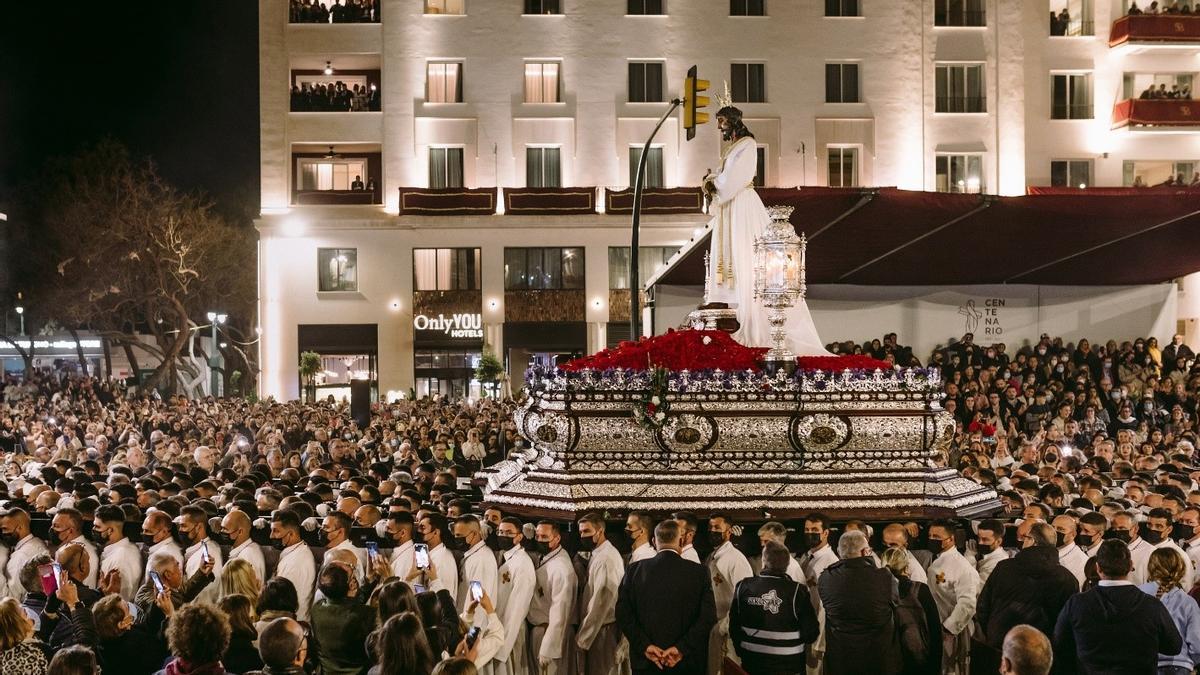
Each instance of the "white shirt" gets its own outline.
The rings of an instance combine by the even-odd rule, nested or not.
[[[218,600],[220,575],[223,568],[222,554],[219,546],[206,536],[204,539],[188,547],[185,552],[184,574],[185,578],[189,578],[199,570],[203,564],[203,558],[202,551],[206,549],[214,563],[213,568],[214,581],[210,582],[198,595],[195,599],[215,604]]]
[[[976,561],[975,566],[980,579],[980,590],[986,582],[986,581],[1000,561],[1010,558],[1009,551],[997,545],[992,551]]]
[[[567,631],[574,617],[575,601],[578,583],[574,568],[566,551],[561,546],[545,556],[535,571],[536,585],[527,616],[528,621],[533,624],[546,626],[539,653],[533,656],[535,661],[541,658],[555,660],[567,657],[569,645],[565,644]]]
[[[465,553],[461,562],[461,571],[458,587],[458,608],[460,615],[472,603],[469,588],[471,581],[479,581],[487,595],[491,598],[496,598],[498,578],[498,567],[494,553],[481,540],[474,545]]]
[[[229,556],[231,561],[237,559],[244,560],[250,564],[254,570],[259,580],[260,584],[266,582],[266,568],[265,559],[260,546],[248,538],[244,543],[231,549]]]
[[[315,560],[311,550],[304,542],[299,542],[286,548],[281,552],[276,571],[276,576],[286,578],[292,582],[296,589],[299,603],[299,608],[296,616],[297,620],[304,621],[308,619],[310,607],[312,603],[316,577]]]
[[[1088,557],[1079,546],[1073,543],[1058,549],[1059,564],[1071,572],[1076,579],[1081,589],[1086,580],[1085,568]]]
[[[582,650],[587,651],[592,645],[602,627],[615,622],[615,609],[619,587],[624,575],[624,565],[619,553],[610,541],[606,540],[591,552],[588,565],[588,575],[580,601],[581,616],[576,638],[576,645]]]
[[[945,630],[953,635],[958,635],[969,629],[975,613],[979,586],[979,574],[971,563],[954,547],[938,555],[931,564],[928,572],[931,583],[929,585]]]
[[[629,564],[632,565],[633,563],[652,558],[658,553],[649,542],[646,542],[634,549],[631,554]]]
[[[1144,540],[1139,537],[1129,542],[1128,546],[1133,562],[1133,569],[1129,577],[1129,581],[1136,585],[1144,583],[1147,577],[1147,569],[1149,557],[1156,548]]]
[[[429,549],[429,557],[436,570],[438,584],[429,584],[429,590],[436,591],[439,586],[447,590],[451,595],[456,607],[458,606],[458,585],[459,579],[458,566],[452,552],[440,542],[436,547]]]
[[[910,580],[926,584],[928,584],[928,577],[926,572],[914,555],[911,551],[905,549],[906,557],[908,561],[908,565],[907,570]]]
[[[817,583],[820,575],[832,564],[838,561],[837,555],[828,544],[824,544],[819,549],[806,551],[801,557],[800,563],[809,592],[810,600],[817,615],[820,632],[818,637],[812,646],[815,651],[824,653],[825,649],[825,612],[819,595]]]
[[[323,563],[327,564],[333,559],[332,554],[334,551],[341,550],[349,551],[355,555],[357,562],[355,572],[357,578],[360,583],[363,581],[367,567],[367,562],[365,550],[353,545],[348,538],[343,540],[338,544],[326,550],[323,559]]]
[[[71,544],[78,544],[82,546],[87,555],[89,563],[89,572],[85,579],[85,584],[89,587],[95,589],[98,587],[98,583],[100,564],[100,559],[95,546],[83,536],[80,535],[66,543]]]
[[[461,446],[461,448],[464,459],[472,459],[482,461],[486,456],[486,449],[483,443],[478,441],[474,441],[467,440]]]
[[[139,586],[143,571],[141,556],[140,552],[135,545],[126,538],[122,537],[118,542],[106,545],[101,554],[101,572],[106,573],[114,569],[118,570],[120,574],[120,596],[127,601],[132,602]]]
[[[20,602],[25,594],[25,590],[20,580],[20,573],[25,564],[36,557],[49,554],[46,545],[39,539],[29,534],[18,541],[12,550],[5,566],[5,570],[8,581],[8,595]]]
[[[727,541],[717,548],[710,554],[707,564],[712,583],[717,621],[722,633],[728,633],[727,618],[733,600],[736,584],[745,578],[752,576],[752,570],[748,560],[731,542]]]
[[[681,556],[683,559],[691,561],[697,564],[701,563],[700,559],[693,545],[689,544],[683,548],[681,552]]]
[[[795,558],[789,555],[789,559],[787,571],[787,576],[793,581],[806,587],[807,587],[805,574],[801,565]]]
[[[409,540],[391,550],[390,562],[393,574],[398,578],[402,580],[407,580],[408,575],[412,569],[415,555],[413,542]]]
[[[1200,537],[1188,542],[1187,543],[1186,554],[1187,554],[1192,563],[1193,570],[1200,568]]]
[[[159,552],[166,552],[178,562],[182,569],[184,564],[184,560],[182,550],[176,542],[170,536],[163,540],[150,546],[147,550],[147,561],[155,554]],[[147,566],[142,579],[143,584],[148,579],[149,567]]]
[[[527,552],[518,544],[509,550],[502,552],[499,573],[496,609],[504,625],[509,627],[506,631],[504,647],[497,652],[495,660],[506,663],[513,651],[517,638],[524,633],[525,621],[537,583],[535,568]],[[524,664],[524,653],[515,654],[515,663]]]
[[[1193,587],[1194,573],[1194,566],[1190,557],[1175,541],[1168,538],[1153,547],[1156,549],[1163,548],[1170,548],[1176,551],[1182,559],[1185,567],[1185,571],[1180,583],[1183,589],[1189,590]]]

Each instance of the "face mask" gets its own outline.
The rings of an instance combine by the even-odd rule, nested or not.
[[[589,552],[594,550],[596,545],[595,541],[593,537],[580,537],[578,549],[582,552]]]
[[[425,543],[425,535],[417,529],[413,529],[412,540],[415,545],[416,544]]]
[[[716,532],[710,531],[708,534],[709,545],[714,549],[721,547],[725,543],[724,532]]]
[[[1120,530],[1108,529],[1105,534],[1105,539],[1110,539],[1120,541],[1127,544],[1131,539],[1130,534],[1128,530]]]
[[[1085,549],[1090,547],[1093,543],[1093,536],[1089,534],[1083,534],[1081,533],[1076,536],[1076,544]]]
[[[1158,531],[1149,529],[1147,528],[1140,536],[1148,543],[1155,545],[1162,541],[1162,533]]]
[[[976,548],[977,556],[981,558],[991,553],[995,550],[995,545],[983,545],[977,543]]]
[[[502,551],[507,551],[513,549],[515,546],[515,538],[511,536],[499,535],[497,537],[497,547]]]
[[[820,533],[804,533],[804,540],[808,548],[813,548],[817,547],[820,543]]]
[[[1045,348],[1040,348],[1042,349],[1038,349],[1038,354],[1041,355],[1045,355],[1047,351]]]
[[[1188,525],[1180,523],[1173,524],[1172,533],[1172,538],[1179,540],[1186,540],[1191,538],[1195,534],[1193,528]]]
[[[548,555],[551,551],[549,542],[536,541],[535,544],[535,549],[540,555],[544,556]]]
[[[352,434],[344,434],[343,436],[344,440],[350,441],[353,438]]]
[[[1061,532],[1056,532],[1056,546],[1061,547],[1065,545],[1065,534]]]
[[[462,551],[467,551],[470,547],[467,541],[466,537],[454,536],[454,545],[457,550]]]
[[[283,540],[280,538],[271,538],[270,543],[275,549],[279,550],[283,550],[285,547]]]

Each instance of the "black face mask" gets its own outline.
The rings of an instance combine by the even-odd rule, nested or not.
[[[1159,543],[1163,540],[1162,533],[1158,531],[1149,529],[1148,528],[1141,534],[1141,538],[1145,540],[1148,543],[1155,545]]]
[[[467,541],[465,537],[456,536],[453,538],[454,548],[459,551],[465,551],[469,550],[470,546]]]
[[[1076,536],[1075,543],[1080,547],[1085,549],[1090,547],[1093,543],[1093,535],[1080,533]]]
[[[179,530],[175,530],[172,535],[176,542],[178,544],[185,549],[193,544],[189,536],[185,533]]]
[[[1131,539],[1130,534],[1128,530],[1120,530],[1110,529],[1106,531],[1104,538],[1120,541],[1127,544]]]
[[[544,556],[548,555],[551,551],[549,542],[536,541],[534,545],[535,550],[540,554]]]
[[[1185,541],[1192,538],[1195,535],[1194,528],[1188,525],[1180,523],[1173,524],[1172,533],[1172,538],[1181,541]]]
[[[414,544],[418,544],[425,543],[425,535],[418,530],[414,529],[412,535],[412,540]]]
[[[596,545],[595,541],[593,537],[580,537],[578,546],[578,550],[582,552],[590,552],[594,550]]]
[[[977,543],[976,546],[976,552],[979,557],[983,557],[991,553],[995,550],[995,545],[984,545]]]
[[[943,552],[943,540],[937,539],[929,539],[927,542],[927,548],[935,557]]]
[[[1065,545],[1065,534],[1062,532],[1056,532],[1056,546],[1061,547]]]
[[[820,533],[804,533],[804,539],[806,546],[810,549],[817,547],[821,541]]]
[[[724,532],[716,532],[710,531],[708,534],[709,543],[714,550],[722,546],[725,543]]]
[[[271,546],[278,550],[282,550],[286,548],[282,539],[278,538],[271,538],[270,541]]]
[[[502,551],[507,551],[513,549],[515,546],[515,538],[511,536],[497,535],[497,548]]]

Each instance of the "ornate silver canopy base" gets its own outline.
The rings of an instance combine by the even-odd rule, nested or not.
[[[933,459],[953,435],[953,420],[935,402],[940,386],[936,374],[916,369],[901,372],[764,374],[758,373],[673,373],[665,396],[668,413],[660,429],[641,426],[631,412],[651,387],[651,373],[622,371],[536,374],[529,383],[530,397],[516,415],[517,427],[532,447],[478,475],[486,480],[485,501],[524,516],[573,519],[588,511],[724,511],[743,521],[794,518],[818,509],[835,518],[920,518],[984,514],[1000,507],[996,493],[958,475],[954,470],[935,467]]]

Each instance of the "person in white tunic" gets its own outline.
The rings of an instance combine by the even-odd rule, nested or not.
[[[393,543],[393,547],[389,557],[393,575],[400,579],[407,579],[415,563],[415,552],[413,540],[412,540],[415,527],[411,513],[400,511],[389,514],[386,527],[386,533]]]
[[[724,669],[724,661],[727,656],[736,663],[741,663],[729,638],[729,611],[734,599],[736,586],[742,580],[753,575],[749,560],[732,543],[732,524],[727,516],[713,513],[709,520],[709,534],[712,550],[706,562],[712,584],[717,622],[711,630],[709,640],[708,675],[721,675]]]
[[[1070,572],[1076,579],[1081,589],[1086,581],[1085,567],[1087,560],[1087,556],[1075,542],[1077,528],[1074,519],[1069,516],[1063,515],[1054,518],[1053,525],[1056,531],[1059,543],[1058,550],[1059,563]]]
[[[459,614],[463,613],[468,605],[476,603],[469,590],[472,581],[479,581],[484,591],[489,597],[497,597],[498,587],[498,566],[494,552],[486,546],[479,520],[473,515],[459,516],[453,525],[456,543],[460,543],[465,551],[460,566],[461,571],[457,594]]]
[[[986,581],[999,562],[1009,558],[1009,552],[1002,546],[1004,534],[1004,524],[998,520],[986,520],[980,523],[977,531],[975,568],[980,578],[979,586],[981,590]]]
[[[214,580],[202,590],[196,599],[215,604],[218,599],[220,588],[219,583],[223,564],[221,548],[208,535],[208,525],[207,514],[202,508],[195,506],[187,506],[182,509],[178,528],[181,535],[190,543],[184,551],[184,576],[189,578],[209,560],[213,561],[213,570]]]
[[[831,564],[838,561],[837,555],[829,545],[829,519],[823,514],[815,513],[807,516],[804,525],[804,539],[807,550],[801,558],[800,562],[812,604],[817,615],[821,633],[810,647],[807,659],[807,672],[811,675],[820,675],[823,669],[822,662],[825,649],[825,613],[820,597],[817,583],[820,576]]]
[[[42,555],[49,555],[48,550],[44,542],[31,534],[30,515],[17,507],[8,511],[0,520],[0,532],[10,544],[11,551],[5,566],[5,572],[8,580],[7,595],[21,601],[26,591],[20,581],[22,568],[31,560]]]
[[[458,565],[452,552],[444,545],[443,538],[447,525],[446,517],[439,513],[430,513],[420,520],[419,531],[427,547],[431,563],[436,567],[437,577],[458,608]],[[430,591],[439,590],[430,583],[425,584]]]
[[[1125,540],[1131,555],[1133,566],[1129,579],[1134,585],[1143,583],[1146,579],[1146,574],[1149,558],[1155,547],[1139,536],[1139,526],[1132,514],[1128,512],[1118,512],[1112,516],[1112,529],[1118,538]]]
[[[1179,515],[1177,519],[1178,524],[1188,532],[1185,538],[1180,541],[1181,546],[1192,562],[1193,570],[1200,568],[1200,508],[1193,506],[1187,506]]]
[[[1180,581],[1181,587],[1188,590],[1192,589],[1194,578],[1194,567],[1191,559],[1183,549],[1171,538],[1173,519],[1172,512],[1160,506],[1151,510],[1148,515],[1147,520],[1143,525],[1142,537],[1156,549],[1163,548],[1169,548],[1177,552],[1181,558],[1185,568],[1183,576]]]
[[[926,572],[920,563],[909,549],[910,538],[902,523],[892,523],[885,527],[882,534],[883,543],[890,548],[897,548],[904,551],[908,564],[907,573],[910,580],[925,584],[929,583]],[[882,569],[882,563],[878,566]]]
[[[575,601],[577,593],[577,577],[569,555],[561,544],[561,534],[557,523],[543,521],[536,526],[536,542],[542,557],[536,569],[536,585],[527,617],[530,626],[528,640],[530,670],[541,675],[567,675],[569,661],[568,650],[573,643],[571,632],[571,622],[575,615]]]
[[[120,596],[127,601],[134,600],[142,575],[143,568],[141,555],[136,546],[125,537],[123,529],[124,525],[124,512],[116,505],[104,505],[96,510],[93,525],[93,535],[105,544],[100,556],[101,576],[113,570],[118,572],[120,580]]]
[[[766,310],[754,299],[754,240],[763,233],[771,219],[753,186],[757,168],[757,145],[753,135],[742,121],[742,111],[722,101],[724,106],[717,113],[717,123],[722,135],[721,165],[718,171],[710,173],[701,181],[713,215],[708,227],[711,232],[706,303],[724,303],[736,309],[740,327],[733,337],[742,344],[752,346],[767,346],[771,344]],[[800,297],[787,313],[788,347],[798,356],[830,355],[823,346],[804,299]]]
[[[929,585],[942,622],[943,658],[943,672],[951,674],[965,674],[966,656],[969,649],[972,622],[975,614],[979,592],[979,576],[973,564],[964,557],[956,548],[954,523],[950,521],[936,521],[930,526],[928,542],[931,551],[938,551],[928,571],[930,581]]]
[[[332,511],[324,517],[322,524],[322,530],[327,541],[327,547],[323,561],[325,565],[331,561],[333,552],[339,550],[345,550],[352,554],[356,560],[354,572],[359,583],[363,582],[368,565],[366,552],[352,543],[349,538],[353,518],[341,511]]]
[[[145,556],[147,560],[155,554],[161,552],[166,552],[183,565],[183,557],[182,550],[174,539],[172,531],[173,524],[171,518],[167,513],[152,508],[147,514],[142,524],[142,541],[150,544],[145,550]],[[149,568],[147,567],[143,575],[142,582],[148,579]]]
[[[89,588],[97,589],[99,570],[99,555],[94,545],[83,536],[83,521],[80,512],[72,508],[58,510],[51,522],[51,529],[60,547],[75,543],[82,547],[88,559],[89,566],[87,575],[83,582]]]
[[[630,566],[634,563],[654,557],[657,553],[650,541],[654,526],[653,520],[647,514],[640,512],[632,512],[627,518],[626,525],[624,530],[631,543],[631,552],[628,563]]]
[[[605,522],[601,514],[589,513],[579,520],[579,551],[590,552],[587,571],[587,578],[579,603],[580,619],[574,645],[581,651],[578,661],[583,671],[589,675],[613,675],[628,670],[628,646],[616,623],[615,610],[619,587],[624,575],[624,566],[620,553],[606,537]]]
[[[765,549],[767,542],[773,541],[786,549],[787,527],[781,523],[774,521],[769,521],[759,528],[758,533],[761,547]],[[807,588],[804,572],[798,560],[789,554],[787,576],[793,581]],[[762,556],[755,556],[751,561],[751,567],[755,574],[761,573]]]
[[[250,564],[260,583],[266,582],[266,567],[265,558],[260,546],[250,539],[252,523],[247,514],[239,510],[232,510],[222,520],[221,527],[224,534],[229,540],[231,544],[229,555],[229,560],[241,559]]]
[[[271,539],[283,547],[277,564],[275,576],[288,579],[294,585],[298,600],[297,621],[307,621],[313,598],[316,576],[316,562],[312,551],[308,545],[303,542],[300,532],[300,521],[294,512],[286,509],[280,509],[273,512],[270,533]]]
[[[517,518],[503,518],[497,530],[497,539],[501,556],[501,564],[498,570],[497,612],[506,628],[504,646],[496,653],[494,671],[498,675],[524,675],[529,672],[526,656],[526,619],[537,582],[534,564],[523,547],[522,524]]]
[[[698,530],[698,520],[695,515],[690,512],[677,512],[672,516],[679,525],[680,533],[681,557],[697,564],[701,563],[700,557],[694,547],[694,542],[695,536]]]

